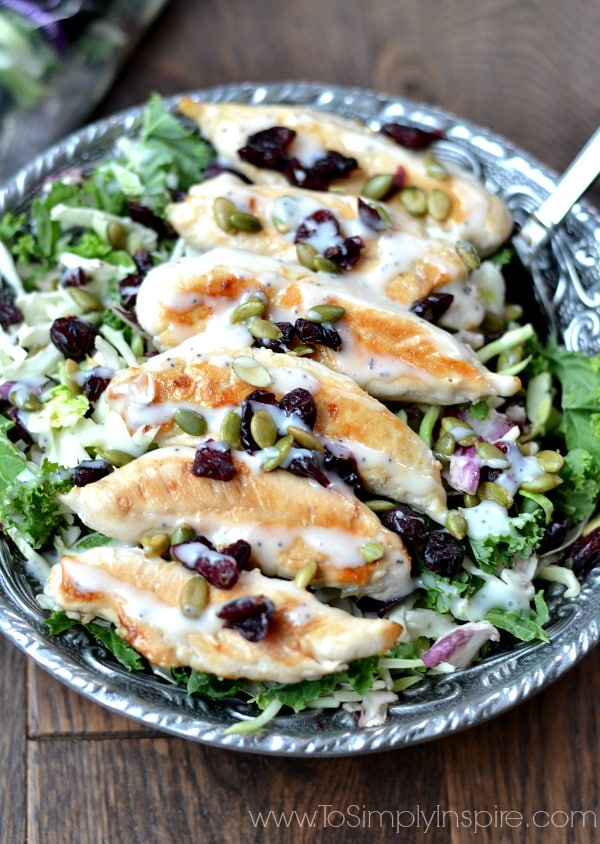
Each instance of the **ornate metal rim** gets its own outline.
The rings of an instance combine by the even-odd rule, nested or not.
[[[20,649],[67,686],[112,711],[162,731],[206,744],[248,752],[278,755],[335,756],[386,750],[423,742],[482,723],[532,696],[568,670],[598,642],[600,631],[600,571],[588,574],[578,599],[563,602],[559,589],[551,594],[550,644],[525,646],[408,690],[381,728],[357,729],[348,713],[313,713],[278,717],[257,734],[227,735],[224,730],[244,709],[237,703],[191,699],[181,690],[152,675],[128,674],[82,631],[69,631],[56,639],[49,636],[30,581],[5,544],[0,544],[0,629]],[[372,125],[395,118],[424,127],[444,128],[446,139],[438,145],[440,154],[465,166],[506,199],[517,221],[550,192],[557,175],[521,150],[488,130],[440,109],[369,90],[327,86],[306,82],[255,83],[247,82],[185,93],[212,101],[281,102],[304,105],[353,117]],[[599,352],[600,322],[596,309],[600,303],[600,216],[586,203],[577,204],[542,256],[540,266],[556,308],[564,342],[588,354]],[[77,131],[23,168],[0,192],[0,211],[24,209],[49,175],[67,166],[91,163],[107,155],[118,137],[136,131],[144,108],[139,106]],[[166,101],[175,110],[179,95]]]

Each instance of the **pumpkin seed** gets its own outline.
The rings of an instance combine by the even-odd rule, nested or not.
[[[480,484],[477,491],[478,496],[482,500],[491,500],[508,509],[512,503],[512,499],[507,489],[495,482],[486,481]]]
[[[559,471],[564,464],[564,459],[559,452],[551,450],[543,450],[536,453],[536,458],[544,470],[549,473],[555,473]]]
[[[468,524],[466,518],[457,510],[448,512],[445,523],[445,527],[448,532],[457,539],[460,540],[464,539],[468,531]]]
[[[180,607],[183,614],[189,618],[198,618],[207,605],[209,600],[209,587],[207,582],[201,575],[194,575],[184,584],[180,598]]]
[[[400,190],[399,197],[401,202],[409,213],[414,216],[423,216],[427,210],[427,197],[425,193],[422,189],[415,186],[410,186]]]
[[[504,318],[506,322],[517,321],[523,316],[523,308],[521,305],[510,303],[505,305],[504,310]]]
[[[449,178],[449,173],[438,157],[431,153],[427,153],[424,157],[423,161],[426,172],[430,177],[442,180]]]
[[[275,444],[277,437],[277,428],[273,419],[267,410],[258,410],[253,414],[250,424],[250,429],[252,436],[257,444],[261,448],[269,448]]]
[[[229,224],[234,231],[242,231],[248,233],[255,233],[263,229],[261,221],[252,213],[236,210],[229,216]]]
[[[25,392],[21,389],[14,389],[9,392],[9,398],[10,402],[20,409],[29,412],[34,412],[40,410],[43,405],[42,401],[33,393],[29,392]]]
[[[361,194],[367,198],[375,200],[382,200],[392,188],[394,183],[394,176],[390,173],[377,174],[368,179],[362,187]]]
[[[240,355],[233,360],[232,365],[233,370],[239,379],[252,386],[261,387],[267,387],[271,382],[271,376],[266,368],[251,357]]]
[[[110,246],[114,249],[125,249],[127,242],[127,233],[125,227],[118,221],[111,220],[108,224],[106,230],[106,238]]]
[[[359,551],[361,555],[366,562],[373,562],[383,557],[386,548],[380,543],[372,541],[371,542],[367,542],[360,546]]]
[[[345,308],[341,306],[332,304],[322,304],[310,308],[306,315],[306,319],[312,322],[319,323],[331,323],[335,322],[343,317],[345,313]]]
[[[303,589],[308,587],[314,578],[317,572],[318,566],[316,560],[309,560],[298,569],[294,578],[294,585],[298,588]]]
[[[253,317],[246,322],[248,330],[252,336],[258,339],[268,339],[275,340],[282,337],[282,331],[274,322],[258,317]]]
[[[342,271],[339,266],[329,259],[321,255],[316,254],[313,262],[315,271],[324,272],[334,274],[338,274]]]
[[[72,299],[82,308],[88,311],[101,309],[101,303],[97,296],[82,287],[70,287],[69,292]]]
[[[214,199],[212,208],[213,214],[215,222],[220,229],[227,233],[233,232],[234,228],[231,222],[231,216],[238,210],[235,204],[226,197],[221,196]]]
[[[241,416],[235,411],[231,409],[223,419],[220,429],[220,439],[229,445],[233,448],[240,448],[241,444]]]
[[[297,258],[300,264],[313,272],[315,269],[315,259],[317,255],[316,249],[310,244],[305,242],[301,242],[296,245],[296,252]]]
[[[206,420],[202,414],[192,409],[184,408],[177,408],[174,413],[174,420],[184,433],[194,436],[201,436],[205,434],[207,430],[207,424]]]
[[[520,489],[527,492],[538,493],[543,493],[552,490],[561,484],[562,480],[557,473],[545,472],[544,473],[529,481],[521,483]]]
[[[471,270],[475,270],[479,268],[481,263],[480,258],[477,251],[473,245],[466,241],[461,240],[456,243],[455,248],[458,255],[467,268]]]
[[[428,193],[427,200],[427,210],[431,217],[437,221],[442,222],[448,218],[451,207],[451,200],[449,195],[443,189],[435,188]]]
[[[116,467],[121,467],[134,460],[134,456],[124,451],[115,449],[108,449],[104,450],[97,450],[97,456],[107,461]]]
[[[292,447],[294,441],[292,436],[285,436],[280,438],[271,449],[273,453],[262,465],[262,470],[267,472],[271,471],[280,466],[288,455]]]
[[[433,449],[436,455],[440,455],[450,457],[456,451],[456,441],[452,435],[448,433],[445,433],[440,435],[434,444]]]
[[[478,496],[467,493],[463,494],[463,501],[464,507],[468,508],[476,506],[481,502]]]
[[[167,551],[171,543],[170,538],[167,534],[155,534],[143,537],[142,536],[141,543],[142,549],[148,554],[161,556],[163,554]]]
[[[298,356],[305,356],[313,353],[315,348],[307,344],[297,344],[294,348],[287,351],[288,354]]]
[[[73,359],[67,358],[64,365],[64,372],[65,382],[70,391],[75,395],[81,394],[83,392],[82,387],[77,378],[80,371],[79,364],[75,361]]]
[[[373,512],[385,512],[393,509],[397,506],[394,503],[383,499],[374,499],[372,500],[368,500],[364,502]]]
[[[243,322],[253,317],[262,317],[266,307],[266,303],[261,299],[254,297],[252,297],[236,307],[231,316],[231,322],[234,323]]]
[[[474,446],[476,451],[481,460],[495,468],[504,468],[510,465],[510,462],[502,451],[491,443],[484,441],[475,441]]]
[[[305,429],[294,426],[289,426],[287,429],[287,433],[292,436],[295,442],[302,447],[320,453],[324,453],[324,447],[316,436],[311,432]]]
[[[181,524],[174,529],[170,536],[170,545],[176,545],[188,541],[196,537],[196,531],[189,525],[185,524]]]

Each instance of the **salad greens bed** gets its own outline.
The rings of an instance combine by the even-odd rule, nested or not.
[[[546,587],[563,588],[566,600],[578,596],[579,578],[597,562],[600,550],[599,531],[593,518],[600,487],[600,359],[572,352],[537,334],[516,305],[508,304],[489,326],[485,344],[477,352],[488,367],[519,376],[524,387],[515,398],[451,407],[394,404],[393,410],[410,423],[441,460],[454,519],[445,526],[462,550],[462,562],[453,572],[428,566],[419,543],[412,548],[416,588],[412,596],[389,608],[361,603],[350,611],[385,614],[405,626],[400,641],[387,656],[358,660],[343,672],[290,686],[221,679],[183,667],[166,673],[153,668],[106,624],[97,620],[84,625],[128,670],[152,671],[206,698],[235,696],[257,704],[263,713],[230,729],[255,730],[285,706],[298,712],[308,706],[343,707],[360,712],[362,724],[377,723],[388,702],[428,674],[451,671],[519,641],[548,641]],[[197,132],[168,112],[158,94],[148,100],[138,136],[117,141],[114,157],[95,165],[90,172],[71,168],[48,181],[27,214],[8,212],[0,219],[0,367],[0,522],[3,535],[18,549],[30,574],[43,585],[50,564],[66,549],[77,551],[110,541],[78,525],[56,497],[73,486],[73,466],[99,457],[119,464],[100,396],[82,389],[78,373],[92,366],[99,382],[153,352],[151,340],[140,331],[135,319],[135,287],[149,268],[183,253],[181,244],[163,216],[167,205],[200,180],[216,154]],[[97,329],[94,363],[69,361],[50,340],[53,322],[66,315],[83,318]],[[47,618],[48,631],[57,636],[82,621],[56,609]],[[545,471],[530,481],[514,467],[525,460],[537,460]],[[515,255],[509,245],[490,259],[508,275]],[[326,591],[319,596],[347,609],[349,599]],[[486,515],[491,525],[489,532],[471,529]],[[398,503],[373,502],[383,516]],[[428,531],[440,528],[417,514]]]

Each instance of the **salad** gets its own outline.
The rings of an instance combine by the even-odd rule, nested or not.
[[[206,698],[232,697],[256,707],[256,716],[231,724],[230,731],[255,731],[281,711],[343,707],[364,727],[382,723],[390,706],[426,677],[451,673],[521,642],[547,641],[547,589],[561,589],[565,600],[577,598],[580,579],[598,560],[600,531],[594,517],[600,482],[600,363],[539,334],[510,294],[515,258],[500,210],[491,201],[493,224],[455,235],[449,186],[462,178],[435,153],[440,134],[392,123],[386,136],[427,171],[421,183],[400,167],[362,179],[357,197],[348,187],[362,167],[339,149],[321,156],[307,141],[296,159],[289,150],[301,128],[248,126],[236,117],[246,143],[221,144],[192,103],[181,104],[188,119],[171,114],[157,94],[149,99],[138,136],[117,141],[113,155],[86,170],[72,167],[48,180],[26,214],[5,213],[0,222],[0,409],[0,522],[4,536],[25,563],[53,635],[81,625],[131,671],[151,673]],[[416,262],[407,277],[410,301],[391,301],[385,283],[367,293],[352,273],[368,260],[371,241],[409,230]],[[297,513],[304,495],[311,520],[300,523],[308,549],[288,560],[262,551],[270,520]],[[374,357],[361,369],[359,328],[368,317],[385,339],[393,335],[395,367]],[[168,467],[181,475],[187,465],[185,507],[170,493],[160,523],[148,497],[156,476],[164,486]],[[198,278],[223,280],[223,267],[239,286],[237,299],[189,290]],[[400,327],[434,350],[420,359],[397,341]],[[277,612],[292,616],[301,647],[289,645]],[[343,214],[350,196],[362,228],[351,228]],[[362,526],[349,549],[347,508]],[[424,291],[421,283],[441,265],[446,276]],[[251,509],[247,520],[232,518],[241,502]],[[385,266],[369,263],[370,278],[383,278]],[[137,604],[138,588],[153,594]],[[91,559],[103,572],[83,570]],[[336,412],[324,417],[336,396]]]

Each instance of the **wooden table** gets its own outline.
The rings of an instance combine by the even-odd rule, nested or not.
[[[34,666],[12,644],[0,639],[1,755],[4,773],[0,796],[0,841],[4,844],[92,844],[186,842],[317,841],[327,832],[341,841],[469,841],[478,822],[478,842],[590,842],[600,824],[597,760],[599,751],[600,652],[592,652],[577,667],[534,699],[486,724],[436,742],[382,754],[330,760],[246,756],[156,734],[84,700]],[[483,124],[508,137],[556,169],[562,169],[598,124],[600,65],[597,38],[600,19],[598,5],[587,0],[444,0],[306,0],[296,4],[279,0],[173,1],[148,33],[96,114],[102,116],[146,99],[153,89],[165,94],[231,81],[293,78],[369,87],[434,103]],[[297,812],[279,829],[272,817],[266,828],[257,821],[256,812]]]

